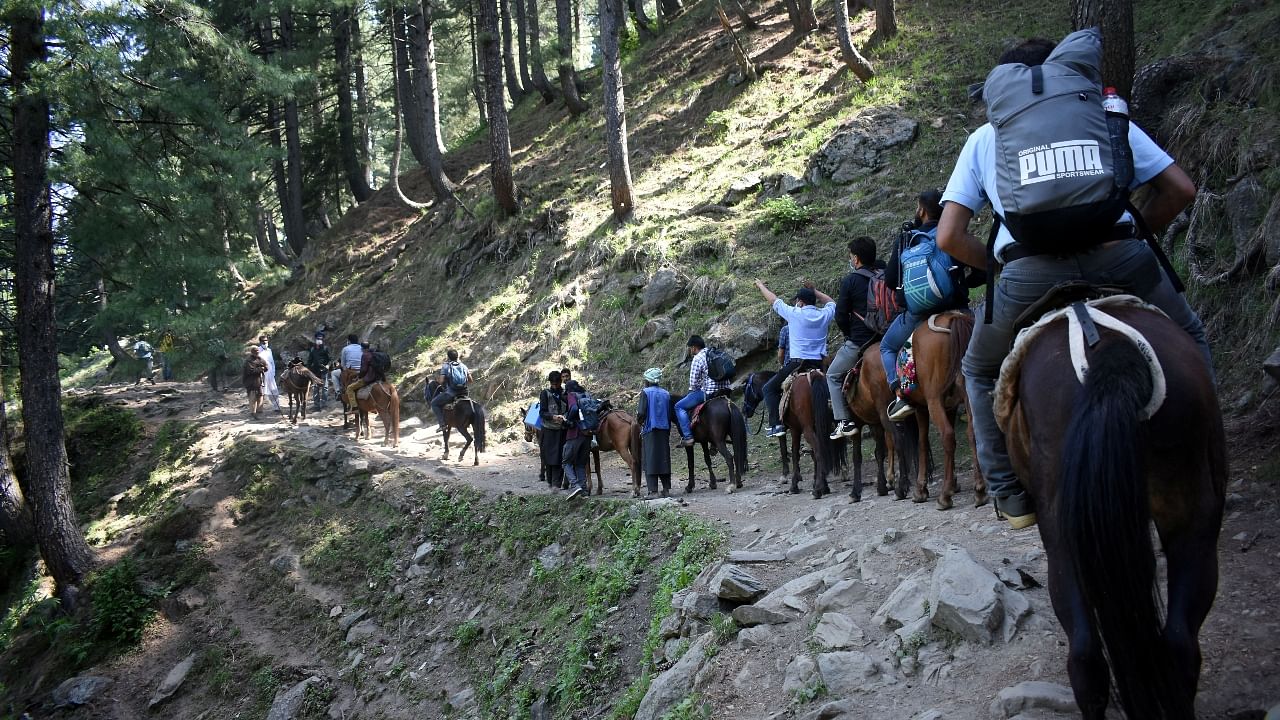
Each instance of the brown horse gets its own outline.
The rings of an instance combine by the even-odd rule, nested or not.
[[[878,341],[865,348],[856,383],[848,382],[845,392],[846,401],[852,414],[861,427],[870,429],[875,443],[875,456],[877,467],[876,489],[879,496],[886,496],[889,492],[887,477],[896,477],[895,492],[898,500],[905,499],[907,490],[907,477],[900,467],[895,467],[895,448],[894,439],[891,422],[887,416],[886,410],[893,398],[888,386],[879,354],[880,345]],[[854,477],[850,495],[855,501],[860,500],[862,487],[862,458],[861,437],[852,441]],[[886,476],[886,458],[888,462],[888,473]]]
[[[916,460],[903,469],[909,472],[913,464],[917,476],[912,501],[925,502],[928,498],[927,482],[930,474],[930,452],[928,434],[930,421],[938,429],[944,453],[943,484],[937,503],[939,508],[945,510],[953,506],[952,497],[956,491],[955,464],[956,439],[955,424],[959,408],[964,405],[967,416],[971,414],[961,369],[961,362],[973,331],[974,320],[971,314],[960,311],[951,311],[932,316],[915,329],[911,338],[918,384],[905,398],[918,412],[900,424],[902,431],[894,438],[904,446],[904,455],[916,454]],[[972,450],[976,507],[987,503],[985,480],[978,464],[972,423],[967,423],[970,446]]]
[[[726,462],[729,479],[727,492],[732,493],[743,486],[742,476],[747,471],[747,424],[742,412],[727,396],[719,395],[703,404],[697,421],[691,426],[693,441],[701,446],[709,475],[709,489],[716,489],[717,485],[710,447],[714,445],[721,456]],[[693,447],[687,447],[686,452],[689,474],[685,492],[692,493],[695,488],[695,464]],[[674,410],[676,402],[683,398],[683,394],[672,393],[670,419],[674,429],[678,427]],[[638,474],[635,480],[638,493]]]
[[[321,385],[323,381],[302,364],[288,366],[278,379],[279,388],[287,395],[289,406],[289,419],[292,424],[297,424],[299,413],[305,423],[306,415],[307,398],[311,384]]]
[[[800,450],[802,437],[812,449],[814,464],[813,498],[818,499],[829,493],[828,474],[839,470],[842,476],[847,470],[845,439],[832,441],[829,437],[834,425],[829,405],[830,399],[823,372],[815,369],[796,373],[791,385],[790,400],[782,419],[791,434],[791,473],[790,493],[799,494],[800,470]],[[747,385],[751,388],[753,396],[762,394],[759,388],[774,374],[769,372],[759,372],[749,376]]]
[[[1099,323],[1101,341],[1087,353],[1089,368],[1082,387],[1077,381],[1065,325],[1060,319],[1038,324],[1043,330],[1014,351],[1023,358],[1020,371],[1007,359],[997,394],[997,416],[1006,433],[1012,465],[1034,500],[1049,567],[1048,584],[1054,609],[1069,639],[1068,670],[1077,703],[1085,720],[1104,718],[1113,678],[1120,704],[1129,718],[1192,718],[1201,662],[1198,633],[1217,593],[1217,542],[1221,526],[1228,473],[1223,425],[1212,377],[1189,334],[1162,314],[1140,307],[1105,308],[1106,313],[1136,329],[1149,345],[1145,350]],[[1149,527],[1153,520],[1167,561],[1167,612],[1161,621],[1157,565]],[[1166,386],[1162,405],[1155,401]]]
[[[629,413],[620,409],[610,407],[605,399],[596,431],[590,433],[596,440],[598,446],[591,449],[597,481],[596,495],[603,495],[603,485],[600,467],[600,452],[616,451],[629,468],[633,485],[633,497],[640,497],[640,457],[632,452],[632,439],[633,431],[638,438],[638,427],[634,417]]]
[[[370,439],[369,412],[376,411],[382,422],[384,429],[383,446],[398,447],[399,427],[400,401],[396,387],[392,384],[384,381],[378,381],[358,391],[356,413],[355,436],[358,443],[363,427],[365,440]],[[364,399],[359,396],[368,389],[369,397]]]
[[[464,439],[464,443],[457,460],[462,461],[468,448],[474,443],[473,466],[478,465],[479,453],[485,450],[486,426],[485,422],[487,413],[484,405],[476,402],[465,395],[461,395],[451,403],[452,407],[444,406],[444,423],[442,427],[443,445],[443,459],[448,459],[449,449],[449,438],[451,429],[457,429]],[[442,385],[434,379],[428,383],[427,398],[434,398],[442,389]],[[468,432],[468,427],[474,432],[474,436]]]

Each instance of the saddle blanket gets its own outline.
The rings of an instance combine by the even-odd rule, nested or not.
[[[917,375],[913,348],[909,337],[897,355],[897,375],[902,393],[907,394],[915,390],[917,383]]]
[[[796,377],[803,373],[808,373],[811,383],[818,381],[814,379],[815,373],[818,380],[826,377],[821,370],[810,369],[795,372],[784,380],[781,387],[781,394],[779,406],[779,417],[785,425],[787,411],[789,406],[793,384]]]

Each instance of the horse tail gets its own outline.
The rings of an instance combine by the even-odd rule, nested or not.
[[[961,368],[961,362],[968,348],[974,327],[974,317],[966,313],[952,313],[952,319],[950,325],[950,355],[947,373],[947,380],[943,393],[949,393],[957,383],[963,383]]]
[[[834,444],[829,438],[834,426],[833,417],[829,408],[830,396],[827,384],[824,379],[816,382],[810,382],[811,410],[816,443],[818,447],[814,452],[821,452],[824,462],[828,464],[828,471],[833,460]]]
[[[1062,448],[1057,521],[1064,535],[1075,580],[1081,591],[1114,678],[1119,703],[1130,718],[1193,718],[1189,691],[1176,670],[1163,635],[1155,554],[1151,539],[1147,484],[1142,461],[1140,415],[1152,392],[1152,379],[1144,356],[1128,341],[1110,337],[1091,354],[1089,373],[1075,400]]]
[[[730,432],[736,468],[739,474],[745,473],[747,469],[748,427],[746,419],[739,408],[734,403],[729,403],[730,417]]]
[[[472,427],[474,434],[476,448],[480,452],[486,452],[485,442],[486,424],[486,411],[484,406],[469,399],[472,409]]]

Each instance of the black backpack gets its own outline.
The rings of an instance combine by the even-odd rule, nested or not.
[[[583,431],[594,432],[598,429],[600,418],[606,405],[607,401],[596,398],[583,394],[578,396],[577,403],[579,414],[578,428]]]
[[[391,367],[391,359],[388,353],[378,350],[372,351],[371,368],[377,374],[385,376]]]
[[[719,382],[731,380],[736,372],[734,361],[723,349],[709,347],[706,351],[708,375],[711,379]]]

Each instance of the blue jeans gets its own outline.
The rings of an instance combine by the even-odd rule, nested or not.
[[[896,380],[898,353],[913,333],[915,329],[924,318],[904,310],[890,325],[881,341],[880,352],[887,380],[891,387]]]
[[[457,396],[452,390],[441,390],[431,402],[431,406],[439,425],[443,425],[445,422],[443,406],[454,400]]]
[[[962,363],[972,414],[979,463],[986,478],[989,495],[998,498],[1016,494],[1021,488],[1010,462],[1004,436],[995,421],[992,397],[1002,362],[1008,353],[1014,336],[1013,325],[1020,314],[1054,285],[1067,280],[1084,279],[1093,283],[1120,286],[1163,311],[1195,340],[1212,375],[1212,357],[1201,321],[1180,293],[1176,292],[1152,251],[1143,241],[1119,241],[1073,257],[1033,256],[1014,261],[1005,267],[996,284],[992,324],[983,324],[983,308],[977,309],[974,333]]]
[[[704,403],[706,399],[705,393],[700,390],[693,390],[675,404],[675,411],[682,438],[691,438],[692,436],[690,412],[698,405]]]

